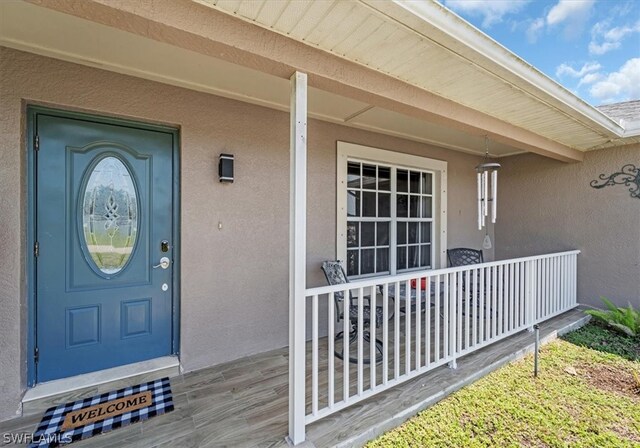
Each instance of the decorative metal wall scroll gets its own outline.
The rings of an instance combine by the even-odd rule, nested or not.
[[[632,164],[625,164],[619,172],[612,173],[612,175],[600,174],[598,179],[590,181],[590,186],[594,188],[599,189],[609,186],[622,185],[629,187],[631,197],[640,199],[640,166],[637,167]]]

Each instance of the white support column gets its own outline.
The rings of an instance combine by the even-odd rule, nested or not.
[[[306,268],[306,200],[307,168],[307,74],[296,72],[291,76],[290,117],[291,128],[290,151],[290,228],[289,285],[289,439],[295,445],[305,442],[305,330],[306,314],[305,310]]]

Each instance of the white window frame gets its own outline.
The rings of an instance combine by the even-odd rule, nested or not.
[[[446,258],[447,242],[447,162],[439,160],[361,145],[346,142],[338,141],[337,146],[337,227],[336,250],[337,258],[342,261],[346,261],[347,253],[347,175],[348,161],[352,160],[377,164],[389,164],[395,168],[431,171],[434,177],[433,199],[434,203],[433,230],[433,250],[432,269],[444,268],[447,264]],[[390,236],[390,266],[391,275],[396,274],[396,254],[397,222],[395,197],[396,193],[396,185],[392,184],[391,216],[396,217],[391,221]]]

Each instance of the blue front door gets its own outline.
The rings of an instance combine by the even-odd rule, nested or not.
[[[36,313],[37,381],[42,382],[172,354],[173,205],[173,151],[175,134],[168,131],[140,128],[115,122],[42,112],[35,115],[34,131],[37,136],[35,202],[35,238],[37,242],[36,273]]]

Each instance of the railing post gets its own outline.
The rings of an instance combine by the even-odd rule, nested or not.
[[[571,305],[576,307],[577,303],[577,268],[578,254],[573,254],[571,257],[571,287],[572,285],[571,294]]]
[[[525,266],[526,277],[525,286],[526,319],[527,330],[530,332],[534,332],[535,316],[537,289],[537,260],[527,260]]]
[[[296,71],[290,79],[291,90],[290,129],[291,133],[290,148],[290,228],[289,283],[289,438],[291,443],[295,445],[305,442],[305,355],[306,291],[306,202],[307,136],[307,75]]]
[[[457,369],[457,311],[457,288],[461,288],[462,284],[456,284],[457,280],[457,273],[448,274],[449,280],[448,298],[449,316],[448,314],[449,322],[449,353],[452,358],[448,365],[450,369]]]

